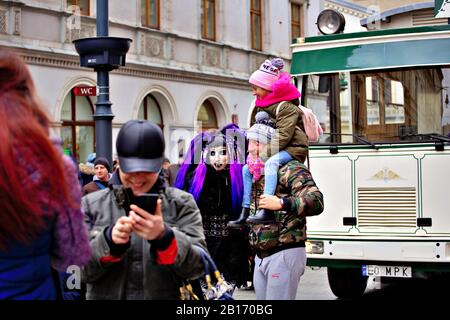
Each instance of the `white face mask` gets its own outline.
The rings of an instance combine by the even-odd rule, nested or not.
[[[216,171],[220,171],[225,169],[228,163],[228,158],[227,151],[225,147],[220,146],[210,149],[208,156],[209,156],[209,161],[211,165]]]

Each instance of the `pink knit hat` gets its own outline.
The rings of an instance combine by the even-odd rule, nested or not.
[[[284,65],[283,60],[279,58],[270,60],[266,60],[261,64],[260,68],[251,75],[249,79],[249,83],[262,88],[269,91],[272,91],[272,86],[278,79],[281,71]]]

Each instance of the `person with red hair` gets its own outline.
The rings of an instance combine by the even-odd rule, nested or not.
[[[0,299],[56,299],[60,290],[59,285],[52,269],[64,273],[70,265],[72,271],[88,262],[91,255],[87,231],[84,225],[81,207],[81,191],[75,166],[71,159],[63,154],[60,142],[49,137],[50,120],[37,98],[33,82],[27,66],[19,56],[11,51],[0,48],[0,118],[2,123],[0,127],[0,261]]]

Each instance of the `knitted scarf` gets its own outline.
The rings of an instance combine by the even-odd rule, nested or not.
[[[264,163],[259,157],[255,157],[250,154],[249,154],[247,158],[247,164],[249,168],[249,170],[253,177],[253,181],[255,182],[259,180],[262,175],[264,171]]]
[[[300,93],[291,81],[290,75],[284,71],[280,76],[278,80],[274,83],[272,87],[272,91],[263,98],[261,99],[256,99],[255,105],[258,107],[267,107],[273,104],[283,101],[290,101],[298,98],[302,95]]]

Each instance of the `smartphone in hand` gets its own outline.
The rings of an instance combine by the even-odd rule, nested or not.
[[[150,193],[145,193],[138,196],[136,196],[132,199],[131,204],[133,204],[137,206],[142,209],[143,209],[151,214],[154,214],[156,209],[157,200],[159,199],[159,195],[158,194]]]

